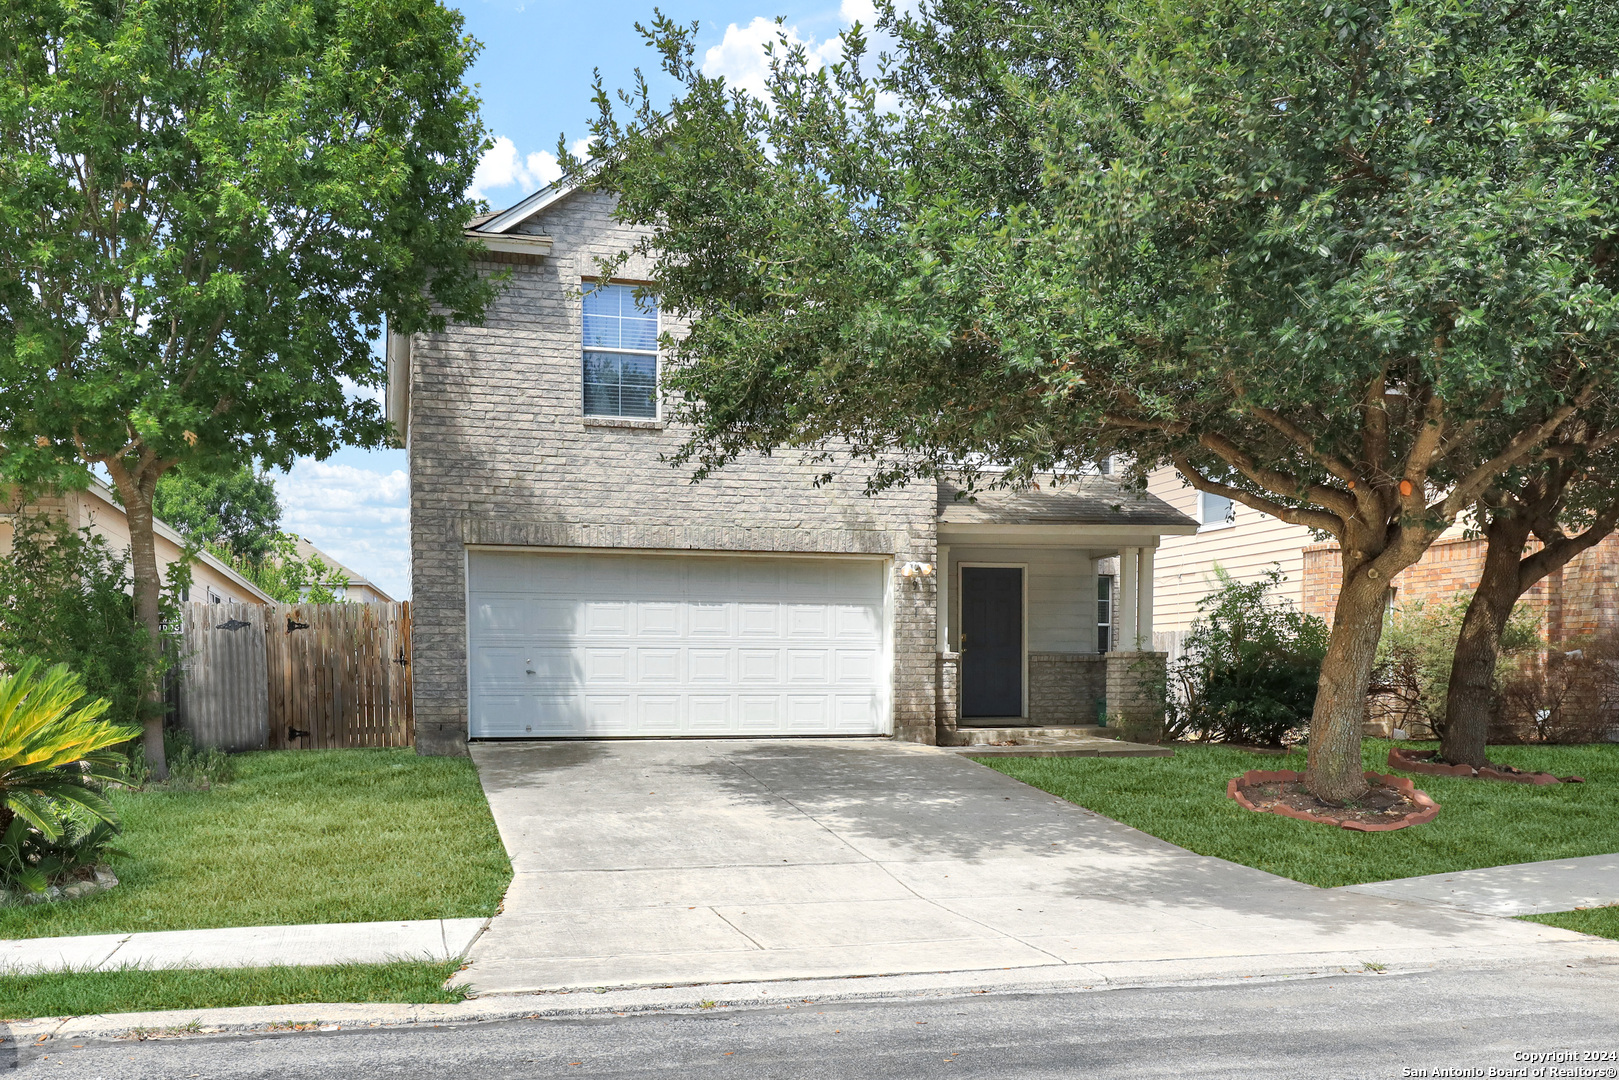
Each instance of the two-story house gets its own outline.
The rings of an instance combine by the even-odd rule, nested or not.
[[[884,735],[924,743],[950,740],[959,725],[1082,725],[1131,697],[1147,669],[1138,650],[1151,641],[1153,552],[1163,535],[1195,532],[1197,524],[1153,496],[1125,491],[1103,475],[1031,493],[993,492],[970,503],[932,482],[863,495],[866,467],[849,462],[829,486],[812,483],[826,469],[788,453],[745,459],[698,483],[663,459],[683,442],[660,403],[658,335],[674,328],[651,296],[636,297],[650,268],[630,265],[623,281],[598,282],[598,259],[630,248],[636,236],[613,218],[610,196],[556,185],[470,224],[469,235],[485,246],[484,269],[509,275],[484,324],[389,339],[389,412],[409,447],[414,611],[412,670],[418,747],[424,753],[458,753],[468,738]],[[1119,581],[1097,572],[1102,560],[1117,560]]]

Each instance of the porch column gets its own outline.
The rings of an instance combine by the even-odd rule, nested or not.
[[[1138,611],[1137,590],[1137,558],[1140,549],[1133,547],[1122,547],[1119,556],[1118,638],[1120,651],[1138,651],[1137,634],[1137,615]]]
[[[1140,563],[1137,584],[1137,625],[1138,641],[1136,651],[1153,651],[1153,599],[1154,577],[1154,547],[1142,547],[1140,551]]]
[[[949,653],[949,606],[950,598],[949,545],[938,545],[936,552],[935,576],[936,588],[936,618],[937,648],[940,653]]]

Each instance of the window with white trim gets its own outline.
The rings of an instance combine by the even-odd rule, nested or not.
[[[1103,654],[1112,650],[1112,617],[1114,606],[1114,598],[1115,576],[1110,574],[1102,574],[1097,577],[1098,586],[1097,595],[1097,651]]]
[[[1207,492],[1198,492],[1197,519],[1204,528],[1214,528],[1221,527],[1234,523],[1235,507],[1233,500],[1223,496]]]
[[[657,343],[659,320],[657,300],[650,296],[637,300],[635,286],[612,284],[598,286],[586,282],[583,297],[583,411],[586,416],[656,419],[657,415]]]

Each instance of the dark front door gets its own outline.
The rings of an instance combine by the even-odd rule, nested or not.
[[[961,628],[962,714],[964,718],[1021,717],[1023,710],[1023,569],[1014,567],[967,567],[961,569],[962,617]]]

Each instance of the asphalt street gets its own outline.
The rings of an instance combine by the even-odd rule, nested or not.
[[[1133,1077],[1354,1078],[1488,1075],[1561,1076],[1619,1076],[1619,965],[1586,964],[1396,975],[1365,972],[1333,977],[1084,992],[988,993],[764,1008],[519,1021],[454,1027],[221,1036],[16,1047],[9,1039],[2,1047],[19,1076],[114,1080],[319,1077],[438,1078],[628,1077],[767,1078]]]

